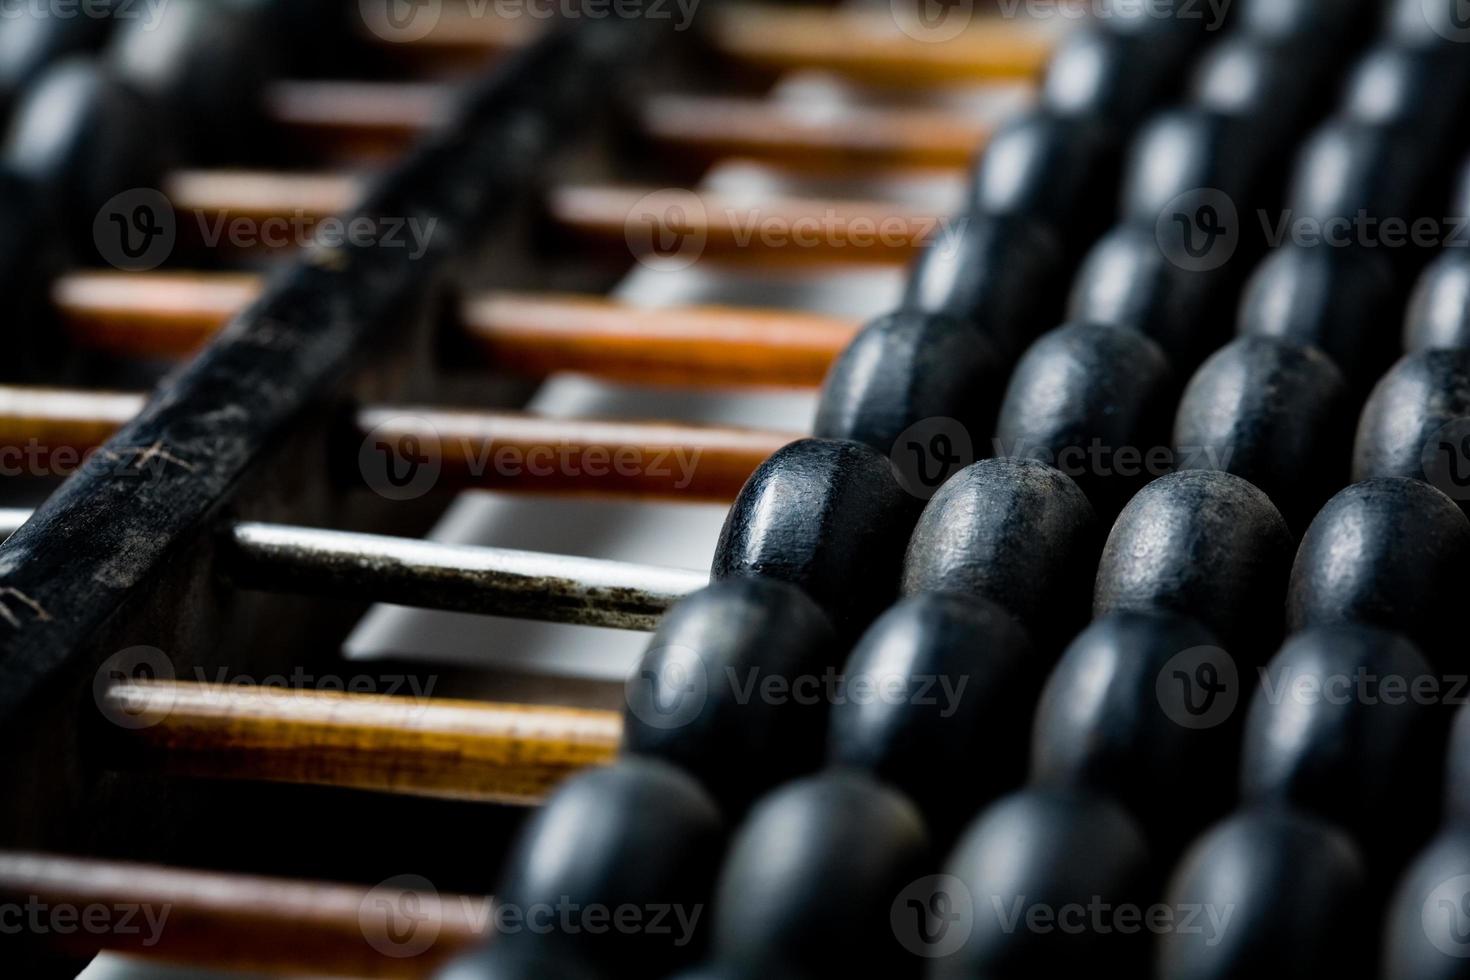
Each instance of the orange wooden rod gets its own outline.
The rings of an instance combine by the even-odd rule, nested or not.
[[[232,244],[228,220],[243,220],[255,225],[248,231],[253,238],[261,238],[260,225],[269,220],[291,224],[316,222],[348,211],[360,197],[362,182],[357,176],[339,173],[300,173],[230,170],[185,170],[171,173],[165,181],[164,192],[176,211],[197,218],[197,223],[185,221],[186,229],[204,237],[207,245],[216,236],[226,244]],[[292,238],[296,231],[294,226],[280,230],[283,235]]]
[[[524,413],[400,406],[370,406],[357,410],[350,442],[338,450],[356,453],[366,480],[390,471],[428,472],[419,493],[431,490],[482,489],[726,501],[733,499],[757,465],[799,434],[713,425],[543,417]],[[0,462],[10,468],[32,465],[40,474],[54,474],[60,465],[46,465],[59,448],[82,452],[97,447],[143,408],[145,395],[125,393],[0,386]],[[140,467],[149,461],[188,467],[190,461],[171,452],[169,446],[131,447],[128,463]]]
[[[709,306],[647,308],[586,295],[494,292],[470,299],[462,310],[462,327],[494,368],[536,377],[567,371],[644,384],[812,387],[819,386],[832,361],[851,340],[859,325],[855,321],[806,312]],[[53,299],[72,342],[81,348],[126,357],[173,357],[193,352],[259,293],[260,279],[239,274],[91,271],[64,275],[53,285]]]
[[[289,131],[296,140],[304,140],[337,156],[384,158],[397,155],[422,134],[449,122],[454,98],[450,88],[438,83],[317,80],[301,81],[289,80],[273,83],[265,93],[267,115],[276,126]]]
[[[374,888],[12,851],[0,851],[0,905],[12,925],[21,925],[34,941],[81,957],[105,950],[197,968],[361,977],[425,977],[448,958],[488,938],[492,921],[487,898],[412,890],[389,881]]]
[[[98,738],[108,764],[197,777],[323,785],[428,796],[522,804],[536,803],[570,774],[614,760],[621,735],[621,718],[616,712],[401,696],[387,696],[242,685],[159,681],[124,681],[105,691],[100,704],[103,716],[120,723],[115,729],[104,725]]]

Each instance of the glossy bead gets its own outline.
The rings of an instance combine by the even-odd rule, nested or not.
[[[1394,870],[1438,820],[1445,714],[1434,692],[1439,680],[1422,654],[1403,636],[1360,625],[1322,626],[1294,634],[1267,666],[1247,715],[1240,781],[1242,802],[1288,804],[1352,831],[1372,863]]]
[[[1345,40],[1371,32],[1375,26],[1380,0],[1238,0],[1238,29],[1243,34],[1273,41],[1310,42],[1321,46],[1329,36]]]
[[[1453,724],[1448,742],[1448,753],[1445,786],[1447,813],[1451,820],[1470,825],[1470,684],[1463,673],[1456,673],[1444,679],[1442,689],[1445,693],[1445,701],[1454,707]]]
[[[1396,887],[1386,915],[1382,980],[1462,980],[1470,975],[1470,833],[1461,826],[1448,827],[1426,847],[1409,866]]]
[[[604,909],[614,922],[619,907],[632,907],[649,916],[654,906],[671,907],[687,920],[708,904],[726,831],[718,807],[692,778],[664,763],[648,760],[623,760],[609,768],[589,771],[564,783],[526,825],[508,857],[496,898],[498,906],[517,910],[523,921],[539,925],[533,947],[550,955],[573,952],[611,976],[643,977],[665,973],[699,956],[702,936],[691,937],[675,927],[666,932],[586,929],[591,922],[564,921],[559,915],[550,915],[551,931],[545,929],[544,908]]]
[[[1173,439],[1179,469],[1221,470],[1242,477],[1266,493],[1292,527],[1303,530],[1326,498],[1347,482],[1347,460],[1353,422],[1342,374],[1326,355],[1312,348],[1268,337],[1239,337],[1206,360],[1186,387],[1176,415]]]
[[[1167,614],[1124,612],[1094,620],[1069,646],[1047,681],[1037,711],[1032,744],[1032,781],[1040,786],[1094,793],[1119,800],[1142,825],[1159,853],[1171,853],[1226,809],[1233,799],[1243,685],[1249,681],[1211,632],[1191,619]]]
[[[1112,518],[1139,487],[1169,466],[1164,456],[1169,415],[1177,388],[1174,374],[1160,347],[1138,331],[1110,325],[1077,323],[1063,326],[1044,334],[1027,350],[1012,372],[996,428],[996,451],[1002,455],[1032,458],[1051,464],[1073,478],[1103,518]]]
[[[1298,631],[1321,625],[1358,622],[1405,634],[1441,669],[1464,663],[1461,611],[1470,556],[1470,523],[1451,499],[1423,482],[1387,477],[1354,484],[1333,497],[1313,521],[1301,543],[1292,570],[1287,609],[1289,628]]]
[[[251,143],[261,138],[260,108],[267,79],[275,73],[272,60],[278,51],[261,33],[260,17],[249,12],[248,4],[223,4],[206,0],[170,0],[155,18],[119,19],[119,26],[103,57],[112,75],[146,96],[166,116],[169,133],[180,133],[188,159],[210,161],[236,159],[251,152]]]
[[[1387,18],[1388,33],[1394,40],[1426,48],[1445,48],[1453,50],[1455,45],[1470,39],[1470,28],[1465,21],[1463,11],[1454,0],[1391,0]]]
[[[1165,903],[1182,916],[1188,908],[1198,910],[1192,929],[1170,929],[1159,936],[1155,976],[1160,980],[1251,980],[1262,977],[1291,977],[1303,980],[1339,980],[1371,976],[1372,935],[1366,915],[1365,872],[1360,854],[1347,834],[1315,818],[1281,808],[1255,808],[1218,823],[1194,843],[1174,873]]]
[[[497,936],[492,945],[458,958],[433,975],[433,980],[542,980],[553,977],[563,980],[595,980],[602,975],[567,951],[538,949],[527,937],[517,934]]]
[[[1470,65],[1460,51],[1422,48],[1382,43],[1360,56],[1347,79],[1341,99],[1341,114],[1346,120],[1378,127],[1393,127],[1430,160],[1455,154],[1448,144],[1464,106],[1466,90],[1470,85]]]
[[[1121,931],[1106,917],[1109,911],[1146,902],[1149,850],[1142,833],[1122,808],[1104,798],[1030,789],[999,800],[976,818],[945,865],[945,873],[958,881],[973,911],[973,926],[960,949],[936,963],[935,978],[1067,976],[1071,975],[1142,976],[1147,947],[1146,933]],[[1103,928],[1096,928],[1089,909],[1103,907]]]
[[[991,217],[973,213],[959,215],[927,245],[911,271],[901,305],[903,309],[947,314],[976,323],[1003,356],[1014,357],[1057,313],[1054,283],[1065,267],[1062,249],[1051,231],[1034,219],[1017,217]]]
[[[1353,476],[1355,480],[1392,476],[1426,480],[1465,506],[1470,500],[1470,381],[1470,349],[1424,350],[1404,357],[1375,385],[1359,420],[1353,457]]]
[[[110,18],[74,13],[67,17],[54,8],[42,7],[22,16],[8,15],[0,32],[0,117],[7,113],[9,108],[30,83],[51,65],[70,56],[91,51],[101,44],[112,26]]]
[[[828,705],[823,685],[840,660],[836,635],[820,609],[798,587],[770,579],[743,578],[717,583],[679,602],[661,621],[635,674],[628,680],[623,743],[626,752],[663,759],[695,775],[719,800],[736,809],[773,784],[818,767]]]
[[[716,581],[751,575],[775,578],[801,587],[828,612],[840,634],[851,640],[895,597],[902,558],[922,501],[901,489],[888,458],[859,443],[805,438],[780,449],[761,465],[743,487],[724,523],[712,565],[712,578]]]
[[[1256,131],[1252,120],[1222,115],[1195,108],[1182,108],[1155,114],[1134,139],[1125,163],[1121,210],[1122,220],[1150,228],[1183,197],[1188,198],[1203,189],[1225,195],[1243,213],[1257,197],[1261,171],[1269,149]]]
[[[1215,471],[1189,471],[1164,476],[1145,487],[1124,509],[1109,534],[1098,569],[1092,610],[1099,617],[1115,612],[1162,610],[1190,616],[1212,630],[1244,665],[1259,662],[1279,643],[1282,601],[1291,559],[1292,540],[1286,524],[1264,493],[1239,477]]]
[[[1050,227],[1070,253],[1091,239],[1112,220],[1113,201],[1111,193],[1120,164],[1118,140],[1114,131],[1098,122],[1062,117],[1039,108],[1012,118],[991,135],[977,161],[972,183],[971,207],[981,214],[1031,217]]]
[[[1017,731],[1025,731],[1042,673],[1026,632],[1007,612],[989,601],[931,594],[904,599],[882,615],[862,637],[843,669],[844,688],[832,711],[828,742],[830,763],[865,770],[906,792],[920,807],[937,839],[945,840],[986,801],[1016,786],[1024,773],[1024,755],[1012,745]],[[987,760],[983,767],[972,766],[979,757]]]
[[[933,419],[953,419],[959,428],[949,438],[962,436],[968,447],[952,447],[947,459],[963,458],[961,465],[974,461],[976,444],[983,447],[993,428],[996,408],[1004,382],[1004,363],[989,340],[973,322],[935,313],[901,312],[885,315],[865,326],[837,359],[824,383],[813,432],[819,438],[848,439],[864,443],[888,456],[906,452],[899,439],[917,425]],[[922,458],[934,481],[930,490],[954,471],[927,446],[931,432],[918,432]]]
[[[1401,305],[1393,265],[1380,251],[1333,247],[1324,243],[1309,247],[1288,243],[1271,251],[1252,275],[1244,292],[1237,326],[1240,335],[1270,337],[1315,347],[1329,356],[1344,373],[1355,396],[1361,398],[1398,354],[1395,333],[1384,326],[1395,321]]]
[[[1404,346],[1410,353],[1432,349],[1470,348],[1470,256],[1461,249],[1449,249],[1426,267],[1416,284],[1405,321]]]
[[[857,772],[831,771],[781,787],[760,801],[736,834],[722,870],[714,908],[713,951],[717,960],[756,968],[783,967],[822,976],[865,975],[889,977],[918,976],[918,961],[905,950],[890,923],[890,909],[907,886],[924,875],[930,846],[920,813],[904,796]]]
[[[1392,246],[1381,227],[1368,227],[1358,219],[1363,211],[1368,219],[1408,222],[1417,217],[1430,164],[1411,142],[1390,129],[1338,118],[1321,125],[1299,151],[1287,197],[1287,214],[1293,222],[1302,222],[1306,233],[1335,245]],[[1402,242],[1395,250],[1404,251]]]
[[[1044,76],[1040,100],[1042,107],[1068,119],[1103,120],[1126,131],[1163,98],[1180,73],[1190,54],[1187,45],[1152,45],[1147,37],[1127,36],[1099,27],[1083,27],[1068,33],[1059,43]]]
[[[1055,468],[1029,459],[990,459],[967,467],[945,484],[924,509],[910,541],[903,565],[902,592],[907,596],[933,591],[991,600],[1016,616],[1044,649],[1058,643],[1085,617],[1087,589],[1097,552],[1098,529],[1092,507],[1074,482]]]
[[[0,154],[5,165],[40,188],[60,216],[76,255],[83,258],[94,254],[93,223],[108,200],[123,191],[159,187],[164,162],[161,139],[142,101],[86,60],[74,59],[59,63],[37,80],[27,91],[16,108]]]
[[[1209,46],[1191,72],[1188,103],[1211,114],[1249,120],[1255,140],[1275,151],[1294,142],[1302,125],[1322,101],[1316,63],[1303,58],[1305,45],[1277,41],[1240,33]]]
[[[1133,328],[1154,340],[1166,354],[1176,371],[1188,372],[1228,338],[1235,273],[1230,262],[1210,270],[1187,269],[1165,257],[1152,225],[1146,228],[1120,226],[1096,243],[1085,259],[1072,286],[1068,318],[1075,321],[1111,324]]]

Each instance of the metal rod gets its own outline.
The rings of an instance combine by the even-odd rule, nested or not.
[[[708,584],[708,573],[579,557],[500,548],[449,544],[380,535],[245,522],[230,527],[223,555],[229,578],[240,587],[270,591],[378,601],[410,606],[634,630],[652,630],[663,612],[678,600]]]

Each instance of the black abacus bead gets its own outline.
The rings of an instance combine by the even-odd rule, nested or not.
[[[101,45],[112,25],[110,17],[89,15],[78,10],[67,15],[54,8],[40,8],[20,16],[10,15],[5,18],[4,30],[0,32],[0,117],[6,115],[14,102],[29,84],[51,65],[70,56],[89,52]]]
[[[1463,348],[1470,347],[1470,255],[1458,248],[1447,250],[1427,266],[1417,281],[1405,321],[1404,346],[1411,353],[1425,350]]]
[[[1059,44],[1045,72],[1040,99],[1043,108],[1069,119],[1100,120],[1126,131],[1151,109],[1182,70],[1189,53],[1174,47],[1152,47],[1146,38],[1125,36],[1102,29],[1081,28],[1068,34]]]
[[[1387,18],[1388,33],[1394,40],[1425,48],[1451,48],[1470,39],[1470,27],[1466,24],[1463,11],[1454,0],[1392,0]]]
[[[1150,873],[1150,850],[1139,828],[1122,808],[1105,798],[1030,788],[996,802],[975,819],[946,863],[945,872],[965,887],[974,924],[961,948],[936,962],[934,978],[1029,977],[1077,975],[1142,976],[1148,942],[1142,933],[1121,931],[1105,920],[1099,929],[1082,909],[1102,907],[1104,915],[1120,907],[1139,906],[1146,899]],[[1037,913],[1056,918],[1036,919]]]
[[[1004,357],[1013,358],[1058,313],[1054,283],[1066,267],[1061,246],[1053,232],[1039,221],[1026,217],[989,216],[971,212],[959,215],[926,246],[910,272],[901,304],[902,309],[946,314],[977,324]]]
[[[1314,233],[1319,228],[1324,238],[1372,247],[1397,246],[1393,251],[1404,252],[1409,228],[1404,229],[1405,242],[1391,241],[1382,235],[1382,226],[1368,227],[1359,217],[1383,222],[1388,219],[1409,223],[1419,215],[1431,162],[1396,130],[1336,117],[1318,128],[1299,151],[1287,197],[1287,216],[1293,221],[1307,220]]]
[[[821,610],[798,587],[770,579],[745,578],[716,583],[679,602],[662,619],[635,674],[628,680],[623,743],[626,752],[670,761],[694,775],[729,808],[739,808],[772,785],[818,767],[827,716],[827,699],[821,696],[826,674],[835,672],[840,656],[836,635]],[[764,696],[768,684],[782,685],[777,695]]]
[[[1102,238],[1087,254],[1072,287],[1067,318],[1074,321],[1112,324],[1135,329],[1154,340],[1166,354],[1176,371],[1189,372],[1209,353],[1228,339],[1230,299],[1235,275],[1230,263],[1210,269],[1188,269],[1168,259],[1162,249],[1153,225],[1146,228],[1119,226]]]
[[[1023,754],[1003,749],[1027,724],[1041,675],[1027,633],[1004,609],[982,599],[923,594],[901,601],[881,616],[863,636],[843,669],[844,688],[832,712],[828,743],[830,764],[863,769],[906,792],[919,805],[937,839],[946,841],[983,803],[1017,786],[1024,774]],[[987,760],[983,767],[972,766],[979,757]]]
[[[1283,148],[1322,101],[1316,63],[1325,59],[1308,55],[1311,45],[1276,41],[1238,33],[1206,50],[1192,72],[1188,102],[1209,113],[1250,120],[1253,138],[1266,148]]]
[[[902,311],[881,317],[865,326],[837,359],[824,382],[813,431],[818,438],[847,439],[865,443],[885,455],[903,451],[898,438],[917,423],[938,418],[955,419],[973,441],[989,438],[1004,380],[1004,363],[989,339],[973,322],[942,314]],[[944,460],[924,460],[941,466]]]
[[[1195,618],[1214,632],[1235,656],[1248,664],[1264,659],[1280,642],[1282,601],[1292,554],[1292,537],[1284,520],[1265,494],[1240,477],[1216,471],[1190,471],[1167,475],[1146,486],[1123,510],[1108,537],[1098,569],[1092,610],[1100,617],[1114,612],[1164,610]]]
[[[611,767],[584,773],[564,783],[526,825],[508,858],[495,901],[538,928],[512,936],[552,955],[571,954],[597,964],[610,976],[643,977],[665,973],[698,958],[703,937],[682,935],[680,930],[593,929],[575,919],[580,910],[596,909],[615,918],[621,907],[649,917],[659,908],[682,910],[686,920],[709,903],[726,831],[716,803],[692,778],[663,762],[625,758]],[[549,932],[544,908],[557,909],[575,905],[572,922],[551,915]]]
[[[890,923],[890,909],[905,888],[923,874],[929,855],[929,839],[919,811],[907,798],[858,772],[833,770],[781,787],[762,799],[736,834],[722,870],[714,908],[713,939],[716,960],[757,968],[784,968],[822,976],[865,975],[889,977],[917,976],[919,962],[906,952]]]
[[[1248,202],[1256,200],[1262,166],[1268,153],[1268,143],[1259,136],[1253,119],[1228,116],[1189,106],[1156,114],[1134,138],[1125,165],[1121,209],[1122,220],[1152,229],[1166,212],[1210,199],[1200,194],[1222,194],[1233,202],[1240,213],[1246,212]]]
[[[1240,782],[1242,800],[1249,803],[1285,803],[1353,831],[1372,865],[1393,868],[1426,836],[1438,818],[1446,713],[1431,701],[1438,679],[1425,657],[1403,636],[1361,625],[1322,626],[1294,634],[1267,666],[1247,714]]]
[[[1445,678],[1442,689],[1445,693],[1445,702],[1460,705],[1455,711],[1449,740],[1445,787],[1447,813],[1451,821],[1470,826],[1470,702],[1467,698],[1467,682],[1463,673]]]
[[[1443,670],[1447,663],[1463,662],[1463,630],[1460,613],[1467,567],[1470,563],[1470,523],[1453,501],[1425,482],[1399,478],[1384,478],[1354,484],[1331,498],[1306,531],[1293,566],[1287,604],[1288,625],[1294,632],[1321,625],[1358,622],[1405,634]]]
[[[1175,852],[1187,839],[1226,811],[1233,799],[1241,711],[1236,711],[1246,679],[1212,633],[1193,620],[1168,614],[1124,612],[1097,619],[1071,643],[1047,681],[1039,704],[1032,740],[1032,781],[1041,786],[1095,793],[1119,800],[1142,825],[1161,856]]]
[[[1167,929],[1158,941],[1155,976],[1160,980],[1253,980],[1263,976],[1327,980],[1371,977],[1371,937],[1364,909],[1366,871],[1359,851],[1346,833],[1318,819],[1283,808],[1256,808],[1234,816],[1214,826],[1192,845],[1173,875],[1165,903],[1178,916],[1194,910],[1192,929]]]
[[[1346,376],[1354,396],[1361,398],[1398,354],[1396,336],[1386,326],[1398,317],[1398,294],[1393,265],[1381,252],[1321,243],[1311,246],[1288,243],[1271,251],[1251,276],[1244,293],[1237,326],[1240,335],[1274,337],[1289,342],[1314,346],[1328,355]]]
[[[93,238],[93,223],[111,197],[128,190],[158,188],[166,160],[161,139],[143,101],[88,60],[70,59],[51,68],[30,87],[17,107],[1,152],[4,164],[39,187],[61,218],[78,258],[90,256],[98,247]]]
[[[250,12],[247,5],[212,2],[208,0],[170,0],[156,19],[119,20],[119,27],[103,56],[113,75],[147,97],[167,118],[169,132],[179,134],[189,160],[212,162],[249,157],[262,137],[261,114],[262,97],[277,49],[261,29],[260,11]]]
[[[1449,827],[1424,848],[1401,877],[1387,911],[1381,977],[1385,980],[1466,980],[1470,975],[1470,833],[1461,825]]]
[[[1406,355],[1377,383],[1360,416],[1353,456],[1353,475],[1356,480],[1393,476],[1427,480],[1465,506],[1470,497],[1470,450],[1465,443],[1470,431],[1470,349],[1436,349]]]
[[[1371,33],[1377,26],[1380,0],[1239,0],[1238,27],[1243,34],[1273,41],[1328,46],[1329,39],[1350,42],[1353,38]]]
[[[1044,649],[1054,649],[1085,616],[1088,584],[1095,564],[1099,531],[1092,506],[1074,482],[1055,468],[1033,460],[991,459],[972,464],[951,478],[927,504],[913,533],[903,564],[902,591],[906,596],[935,591],[990,600],[1015,615]]]
[[[559,980],[597,980],[602,975],[567,951],[540,949],[507,936],[499,939],[487,948],[457,958],[433,975],[434,980],[546,980],[553,977]]]
[[[715,581],[746,576],[770,577],[800,586],[825,609],[842,636],[851,641],[895,597],[905,548],[921,506],[921,500],[901,488],[889,459],[866,445],[849,441],[803,439],[782,448],[765,461],[745,484],[725,520],[712,564],[712,577]]]
[[[1326,355],[1312,348],[1268,337],[1239,337],[1206,360],[1186,387],[1176,415],[1173,438],[1178,468],[1227,471],[1248,480],[1268,495],[1291,526],[1300,532],[1330,495],[1346,483],[1353,419],[1343,375]]]
[[[971,208],[982,214],[1028,216],[1051,227],[1068,252],[1074,252],[1111,222],[1114,204],[1108,191],[1115,186],[1119,165],[1119,141],[1114,129],[1086,119],[1065,118],[1040,108],[1014,117],[992,134],[977,161],[972,184]]]
[[[1166,444],[1170,406],[1178,388],[1168,360],[1158,345],[1138,331],[1111,325],[1080,323],[1064,325],[1043,335],[1026,351],[1011,375],[996,428],[997,453],[1032,458],[1052,464],[1074,479],[1104,519],[1110,519],[1150,477],[1150,459]]]
[[[1392,128],[1415,148],[1417,153],[1428,160],[1449,159],[1458,154],[1455,132],[1464,107],[1466,89],[1470,86],[1470,64],[1458,50],[1418,48],[1390,43],[1378,45],[1360,57],[1348,78],[1341,99],[1342,118],[1373,126]]]

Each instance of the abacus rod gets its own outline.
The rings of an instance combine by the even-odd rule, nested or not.
[[[224,567],[232,582],[240,587],[295,594],[308,594],[519,618],[637,630],[653,630],[661,614],[681,598],[709,584],[708,573],[597,559],[500,548],[449,544],[405,538],[249,522],[233,524],[225,534]]]
[[[419,956],[392,956],[402,948],[385,940],[404,890],[381,885],[376,888],[17,851],[0,851],[0,898],[26,915],[49,917],[54,910],[134,910],[126,921],[109,921],[107,928],[33,929],[31,938],[80,956],[106,950],[202,968],[367,977],[414,977],[426,975],[445,959],[486,938],[491,919],[484,914],[488,898],[451,894],[415,895],[419,927],[435,938]]]
[[[99,724],[96,747],[104,764],[120,769],[144,769],[194,777],[320,785],[413,795],[518,804],[536,803],[567,776],[591,766],[610,764],[617,753],[623,721],[617,712],[574,708],[308,690],[272,686],[127,679],[105,689],[98,703],[103,716],[123,722],[115,727]]]
[[[471,342],[485,351],[490,367],[536,377],[567,370],[627,382],[650,384],[816,387],[859,327],[853,320],[802,311],[712,306],[640,307],[597,296],[496,291],[468,299],[460,310],[460,325]],[[52,299],[72,343],[85,349],[123,357],[178,356],[194,351],[260,292],[259,278],[231,273],[84,271],[62,275],[53,286]]]

